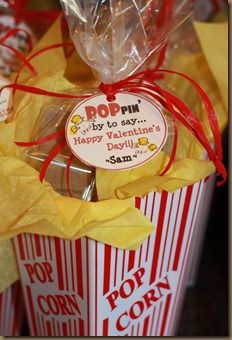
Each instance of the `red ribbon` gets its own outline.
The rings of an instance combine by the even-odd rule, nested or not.
[[[177,147],[177,140],[178,136],[177,121],[181,122],[197,139],[207,152],[209,158],[215,165],[217,174],[222,176],[222,180],[217,185],[221,185],[227,180],[227,172],[222,162],[222,149],[220,132],[217,121],[216,115],[212,105],[208,97],[201,87],[190,77],[182,73],[171,70],[153,69],[139,72],[131,76],[126,79],[113,84],[100,84],[99,89],[107,96],[108,100],[114,99],[116,94],[122,92],[126,91],[134,93],[142,93],[151,96],[156,100],[166,109],[172,114],[174,121],[174,140],[173,147],[168,165],[160,174],[161,177],[169,170],[174,161]],[[159,79],[161,73],[163,76],[166,72],[177,75],[189,81],[195,87],[203,102],[214,138],[215,149],[211,146],[201,123],[194,113],[186,105],[183,101],[169,92],[163,89],[156,83],[156,79]],[[68,94],[51,92],[29,86],[16,85],[16,89],[32,93],[43,95],[51,95],[55,97],[66,98],[85,98],[91,96],[76,96]],[[49,165],[52,160],[67,144],[64,137],[62,139],[51,152],[45,161],[40,176],[41,181],[43,180]],[[32,142],[17,142],[16,144],[20,146],[29,146],[41,144],[57,138],[64,135],[64,131],[60,131],[60,133],[47,136],[40,140]],[[72,158],[68,165],[68,171],[70,169]],[[7,87],[14,87],[15,83]],[[67,180],[69,180],[69,174],[67,174]]]
[[[64,137],[65,135],[65,131],[63,130],[61,131],[60,131],[50,135],[37,140],[38,141],[24,142],[15,142],[16,144],[17,145],[21,147],[35,146],[43,144],[56,139],[60,137]]]
[[[55,145],[53,149],[51,151],[43,164],[42,168],[40,172],[40,181],[42,182],[45,177],[47,169],[51,162],[61,151],[67,144],[65,137],[63,137],[59,143]]]
[[[66,181],[68,190],[70,197],[73,197],[72,192],[70,185],[70,170],[71,166],[74,156],[72,153],[68,160],[66,170]]]
[[[160,36],[160,30],[157,35],[157,31],[165,27],[167,31],[167,26],[170,27],[170,23],[172,22],[173,13],[174,9],[174,0],[163,0],[160,9],[156,23],[156,26],[157,30],[155,30],[153,36],[151,36],[151,44],[153,47],[158,36]],[[157,0],[152,0],[147,10],[147,17],[144,23],[144,27],[146,31],[149,27],[151,27],[151,23],[154,16],[154,11],[156,10],[157,4]],[[163,63],[165,58],[167,47],[167,43],[165,43],[160,52],[158,56],[158,58],[156,68],[160,67]]]
[[[13,28],[11,29],[5,33],[5,35],[0,38],[0,44],[3,43],[11,37],[16,35],[17,34],[21,32],[25,34],[27,37],[29,46],[29,50],[31,50],[33,46],[32,39],[32,38],[28,31],[24,30],[20,28]]]
[[[138,73],[122,81],[112,84],[101,84],[100,87],[101,91],[105,93],[109,100],[118,92],[128,91],[136,93],[137,92],[147,94],[159,101],[161,105],[168,110],[172,114],[174,118],[179,120],[198,140],[207,152],[209,158],[215,165],[218,175],[222,175],[222,181],[218,182],[218,185],[222,185],[227,179],[227,172],[222,162],[222,150],[221,137],[216,115],[212,105],[207,95],[204,91],[193,79],[186,75],[172,70],[154,69]],[[166,73],[175,74],[189,81],[193,85],[200,96],[205,108],[214,138],[214,142],[216,149],[216,151],[212,148],[201,123],[194,113],[189,109],[183,101],[169,92],[161,88],[155,81],[158,75],[163,75]],[[171,161],[173,161],[176,150],[177,138],[177,134],[175,131],[173,147],[171,157]],[[166,168],[162,174],[166,173],[167,169]],[[171,164],[168,164],[168,170],[170,168]],[[142,75],[142,81],[139,79]]]
[[[17,35],[20,32],[24,33],[27,36],[29,45],[29,49],[31,50],[32,46],[32,38],[30,34],[26,31],[22,29],[14,28],[6,32],[0,39],[0,45],[7,49],[8,49],[14,54],[15,54],[22,63],[23,65],[27,67],[32,74],[33,75],[35,76],[37,73],[33,66],[30,63],[23,54],[12,46],[7,44],[7,40],[13,36]]]
[[[71,42],[66,42],[62,43],[52,44],[41,49],[30,55],[31,56],[27,58],[27,62],[29,62],[31,61],[40,55],[53,49],[55,49],[63,47],[69,47],[73,48],[73,43]],[[25,66],[25,64],[22,64],[15,78],[14,84],[16,85],[18,81],[20,75]],[[16,87],[14,90],[14,94],[16,89]]]

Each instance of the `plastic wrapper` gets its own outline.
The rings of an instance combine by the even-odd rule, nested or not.
[[[100,1],[96,2],[90,1],[61,1],[70,29],[70,35],[78,52],[82,58],[91,68],[96,78],[89,86],[85,84],[85,90],[81,92],[78,87],[71,92],[80,95],[93,95],[99,92],[98,86],[100,82],[111,83],[124,79],[142,68],[146,61],[154,54],[156,59],[157,53],[166,42],[170,33],[182,23],[191,13],[191,1],[156,1]],[[51,101],[51,102],[41,109],[35,132],[31,139],[37,140],[54,133],[65,127],[67,119],[71,112],[82,100],[66,100]],[[90,200],[96,200],[96,192],[90,197],[85,195],[86,188],[92,188],[94,181],[94,168],[83,164],[75,157],[70,170],[70,186],[75,197]],[[68,160],[72,152],[66,147],[55,157],[46,173],[45,179],[50,183],[57,192],[68,196],[70,192],[67,187],[65,172],[67,168]],[[54,141],[42,145],[36,146],[27,151],[28,162],[41,172],[44,162],[55,146]],[[173,128],[172,119],[167,111],[162,110],[166,116],[168,127],[168,138],[162,150],[169,155],[173,142]]]
[[[193,24],[194,20],[198,22],[222,22],[226,20],[227,13],[228,7],[228,2],[224,0],[215,0],[217,1],[209,0],[194,0],[194,12],[192,16],[186,20],[184,24],[171,35],[169,42],[169,48],[168,59],[174,59],[178,57],[178,55],[199,53],[201,50],[201,46],[194,28]],[[168,61],[167,64],[171,65]]]
[[[77,100],[62,100],[53,101],[42,109],[37,126],[37,130],[33,138],[37,139],[55,132],[65,127],[66,121],[68,116],[77,103]],[[87,201],[92,200],[96,200],[95,177],[95,169],[83,163],[75,157],[70,168],[70,185],[74,196]],[[52,161],[46,173],[46,180],[51,183],[52,183],[54,190],[63,195],[69,196],[69,192],[66,183],[66,169],[68,161],[71,155],[71,150],[66,146],[59,155],[56,156]],[[48,156],[49,153],[57,142],[52,141],[44,145],[32,148],[27,152],[28,162],[38,170],[41,170],[42,165]],[[90,94],[94,93],[93,89]],[[79,92],[83,92],[80,89]]]
[[[99,79],[104,83],[113,83],[129,76],[138,70],[153,53],[158,51],[166,42],[171,32],[181,24],[192,12],[191,1],[187,0],[163,1],[159,0],[139,1],[127,1],[112,0],[88,1],[75,0],[69,1],[61,0],[61,4],[64,10],[70,29],[70,35],[78,52],[83,59],[94,71]]]

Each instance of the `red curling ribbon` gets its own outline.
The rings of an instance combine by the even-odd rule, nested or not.
[[[165,108],[169,109],[171,114],[175,116],[177,112],[170,105],[170,101],[178,109],[185,118],[185,126],[187,126],[189,130],[198,140],[207,152],[210,160],[214,162],[218,175],[222,175],[222,181],[218,182],[218,185],[222,185],[227,179],[227,172],[222,162],[222,149],[220,132],[215,112],[211,103],[207,95],[199,85],[190,77],[179,72],[171,70],[155,69],[151,70],[143,71],[133,75],[122,81],[112,84],[100,84],[100,90],[104,92],[108,98],[108,96],[114,96],[117,92],[128,91],[134,92],[136,90],[139,92],[149,94],[154,93],[160,95],[155,97],[162,103],[165,102]],[[191,110],[177,97],[164,90],[154,82],[158,74],[164,74],[166,73],[171,73],[183,77],[191,83],[199,94],[204,104],[205,108],[213,135],[216,148],[216,154],[211,146],[209,141],[200,122]],[[141,85],[141,79],[138,83],[138,78],[143,74],[143,82]],[[146,82],[150,83],[152,85],[148,85]],[[159,100],[160,96],[163,100]],[[147,91],[148,88],[151,91]],[[184,122],[181,118],[182,123]]]
[[[65,130],[62,130],[58,132],[45,137],[37,140],[36,141],[26,142],[15,142],[16,145],[22,147],[29,147],[36,146],[47,143],[47,142],[58,139],[58,138],[63,137],[59,143],[55,145],[55,146],[50,153],[43,164],[43,166],[40,172],[40,176],[39,177],[42,183],[46,175],[46,172],[50,164],[55,157],[67,144],[65,137]],[[73,197],[72,192],[70,185],[70,169],[74,156],[72,153],[67,162],[66,171],[66,182],[68,190],[70,197]]]
[[[37,74],[35,70],[31,64],[29,63],[28,62],[24,56],[16,49],[12,46],[4,44],[1,44],[1,46],[7,49],[8,49],[16,55],[25,65],[35,77],[36,73]]]
[[[206,94],[198,84],[189,77],[184,75],[189,82],[193,84],[197,91],[200,95],[205,105],[205,107],[213,134],[216,147],[216,151],[212,148],[203,128],[203,127],[198,119],[182,100],[160,87],[156,82],[156,77],[159,78],[159,74],[167,72],[182,76],[182,74],[175,71],[169,70],[154,69],[140,72],[131,76],[126,79],[113,84],[100,84],[99,89],[105,94],[108,99],[112,99],[117,93],[127,91],[135,93],[141,93],[149,95],[159,102],[166,109],[172,114],[174,121],[174,141],[170,159],[165,169],[159,174],[162,176],[167,173],[174,161],[176,153],[178,137],[177,121],[179,121],[194,135],[207,152],[209,158],[215,165],[217,173],[222,176],[222,180],[217,185],[221,185],[227,180],[227,172],[222,162],[221,149],[222,151],[220,133],[215,112]],[[52,160],[62,148],[66,145],[65,138],[51,151],[48,157],[41,172],[40,178],[43,179],[45,175],[47,168]],[[55,139],[58,137],[53,134],[41,140],[41,142],[47,142],[51,138]],[[69,181],[70,161],[68,166],[66,179]],[[40,94],[41,89],[37,90],[33,89],[33,93]],[[65,96],[67,95],[57,93],[53,96]],[[24,146],[29,146],[29,143],[24,143]],[[70,186],[68,191],[71,193]],[[44,95],[46,92],[42,91]],[[76,96],[79,98],[82,96]],[[59,133],[64,133],[64,131]]]
[[[39,50],[32,54],[26,59],[28,63],[29,62],[33,60],[33,59],[42,54],[50,50],[59,48],[64,47],[70,46],[71,48],[73,45],[73,43],[71,42],[63,42],[65,43],[61,43],[53,44],[49,45]],[[18,71],[14,81],[14,84],[18,84],[17,83],[21,73],[25,66],[25,64],[22,64]],[[15,87],[13,93],[14,94],[16,90],[16,88]]]
[[[174,0],[164,0],[162,4],[160,12],[157,21],[156,26],[159,30],[161,28],[172,20],[174,8]]]
[[[173,145],[169,161],[165,168],[160,174],[160,176],[164,176],[169,170],[174,162],[177,150],[178,136],[178,128],[176,119],[174,117],[173,121],[174,125],[174,138]]]
[[[172,114],[174,125],[174,141],[169,161],[165,168],[159,175],[164,176],[168,171],[174,162],[176,154],[178,138],[178,132],[177,123],[178,121],[185,126],[204,148],[207,152],[209,158],[215,165],[217,173],[222,176],[222,180],[217,183],[221,185],[227,180],[227,172],[222,162],[222,149],[220,132],[215,112],[211,103],[207,95],[199,85],[193,79],[186,75],[176,71],[163,69],[159,69],[165,57],[166,46],[164,46],[160,53],[158,60],[157,67],[151,70],[141,71],[118,82],[113,84],[100,84],[99,88],[106,96],[109,101],[115,100],[115,94],[126,91],[134,93],[142,93],[150,96],[156,100],[166,109]],[[193,85],[200,96],[205,108],[213,135],[216,151],[212,148],[201,123],[191,110],[185,104],[182,100],[162,88],[158,85],[157,81],[165,76],[166,73],[174,74],[183,78],[188,81]],[[49,141],[62,137],[62,139],[52,150],[45,161],[40,174],[41,182],[44,178],[48,167],[54,158],[67,144],[64,137],[64,130],[33,142],[15,142],[19,146],[31,146],[45,143]],[[22,65],[14,84],[4,86],[0,91],[5,88],[10,87],[16,90],[33,93],[39,95],[45,95],[58,98],[73,98],[84,99],[92,97],[88,95],[84,96],[80,96],[43,90],[35,87],[16,84],[22,68],[26,65]],[[66,178],[67,186],[70,196],[72,196],[70,185],[70,168],[74,156],[72,155],[67,162],[66,173]],[[27,60],[28,62],[40,54],[45,52],[50,49],[60,47],[64,44],[54,44],[36,52]]]
[[[215,146],[216,146],[219,159],[222,159],[222,153],[223,155],[221,140],[221,136],[219,127],[215,111],[209,99],[209,98],[205,92],[199,85],[195,80],[185,74],[175,71],[172,70],[158,69],[157,72],[175,74],[187,80],[193,85],[200,96],[205,107],[208,118],[212,132],[214,136],[215,142]]]
[[[214,162],[218,175],[222,175],[222,181],[217,184],[221,185],[227,180],[227,173],[222,161],[222,150],[220,133],[215,112],[206,94],[198,84],[194,80],[187,76],[175,71],[169,70],[154,69],[140,72],[131,76],[126,79],[113,84],[100,84],[99,89],[106,95],[109,100],[117,94],[115,93],[127,91],[135,93],[143,93],[148,95],[159,101],[161,105],[171,113],[174,120],[174,141],[170,159],[167,166],[160,174],[162,176],[167,173],[174,161],[176,153],[178,136],[177,121],[179,121],[194,135],[205,149],[207,151],[209,159]],[[187,79],[194,86],[201,97],[205,107],[213,134],[216,148],[216,153],[211,146],[202,126],[201,123],[191,110],[177,97],[162,88],[155,82],[157,76],[159,79],[159,73],[164,73],[166,72],[176,74]],[[56,150],[61,150],[58,146],[58,149],[52,150],[48,157],[48,163],[46,160],[40,179],[44,178],[48,166],[57,153]],[[25,143],[20,146],[29,146],[47,142],[50,138],[55,139],[60,136],[60,135],[54,134],[40,140],[40,141]],[[52,92],[52,96],[58,97],[79,98],[87,98],[91,96],[76,96],[65,94],[61,94]],[[33,93],[50,95],[50,91],[46,91],[30,87],[29,91]],[[17,85],[17,89],[22,89],[27,91],[27,87],[21,85]],[[61,145],[66,145],[64,139]],[[68,166],[68,173],[70,169],[70,165]],[[69,180],[69,175],[67,175],[67,180]],[[64,134],[63,130],[60,134]],[[18,141],[16,145],[20,145]]]
[[[161,67],[165,59],[166,54],[168,45],[167,43],[166,46],[165,44],[163,48],[162,48],[158,58],[156,68],[157,68]]]
[[[169,27],[170,27],[170,23],[172,20],[174,9],[174,0],[163,0],[158,15],[156,23],[156,30],[154,30],[154,34],[152,38],[151,39],[151,45],[153,46],[156,40],[158,34],[158,36],[159,36],[161,31],[157,34],[157,30],[163,29],[162,28],[169,23]],[[151,25],[154,15],[155,11],[157,7],[157,1],[155,0],[151,0],[149,7],[147,9],[147,13],[148,13],[144,23],[145,32]],[[163,64],[166,54],[168,43],[166,43],[161,49],[160,54],[159,52],[156,68],[159,68]]]
[[[35,141],[27,142],[23,142],[15,141],[15,145],[22,147],[28,147],[37,146],[43,144],[44,144],[50,141],[59,139],[61,136],[61,141],[57,144],[55,146],[45,160],[43,164],[43,166],[40,172],[40,181],[42,182],[46,174],[47,169],[51,162],[55,157],[67,144],[65,137],[65,130],[62,130],[57,132],[50,135],[44,137]],[[68,167],[70,168],[71,163]]]
[[[74,156],[72,153],[68,160],[66,170],[66,182],[68,190],[70,197],[74,197],[73,196],[70,184],[70,169]]]
[[[22,32],[26,34],[29,39],[29,43],[30,49],[32,46],[32,39],[29,33],[24,30],[20,29],[11,29],[5,33],[0,39],[0,45],[9,50],[18,57],[18,58],[23,64],[25,66],[29,69],[33,76],[37,74],[35,69],[34,68],[22,53],[12,46],[7,44],[6,43],[9,38],[16,35],[17,33]]]
[[[168,96],[160,87],[160,91],[164,98],[166,102],[166,106],[165,104],[166,109],[170,112],[173,112],[173,116],[174,134],[174,138],[173,145],[169,161],[165,168],[164,169],[160,174],[160,176],[164,176],[168,171],[171,167],[174,162],[176,156],[178,139],[178,133],[177,120],[176,113],[171,101],[170,101]]]
[[[35,141],[27,142],[21,142],[15,141],[15,144],[21,147],[28,147],[40,145],[56,139],[60,137],[65,135],[65,131],[63,130],[58,132],[57,132],[48,136],[42,138]]]
[[[82,99],[89,98],[90,96],[89,95],[83,96],[78,95],[74,95],[67,93],[60,93],[49,91],[39,88],[36,87],[12,83],[4,86],[0,88],[0,94],[4,89],[9,88],[11,88],[15,90],[19,90],[23,92],[32,93],[32,94],[43,95],[58,98],[80,99]]]
[[[203,137],[202,147],[210,147],[210,145],[204,133],[204,131],[200,122],[192,113],[190,109],[177,97],[176,97],[168,92],[163,90],[161,87],[156,84],[156,89],[155,89],[157,92],[162,94],[169,102],[174,103],[174,104],[179,110],[183,114],[184,114],[187,119],[187,121],[183,121],[174,109],[172,105],[171,110],[165,105],[165,108],[169,109],[169,111],[173,113],[185,126],[186,127],[193,132],[194,132],[195,137],[196,137],[201,141]],[[152,89],[151,85],[148,87]],[[188,122],[188,124],[185,123]]]
[[[32,39],[32,38],[29,32],[23,29],[17,28],[13,28],[9,30],[8,30],[3,37],[0,38],[0,44],[3,43],[11,37],[14,36],[19,33],[24,33],[27,37],[29,46],[29,50],[31,50],[33,46]]]
[[[157,27],[157,29],[159,29],[163,27],[168,23],[166,22],[171,22],[172,20],[174,8],[174,0],[165,0],[162,5],[156,25]],[[163,63],[166,55],[168,43],[166,43],[162,48],[159,54],[157,63],[156,68],[160,68]]]
[[[29,147],[36,146],[47,143],[47,142],[58,139],[58,138],[63,137],[61,141],[55,146],[46,159],[40,173],[40,179],[41,183],[44,179],[46,174],[47,169],[49,166],[51,162],[55,157],[67,144],[65,137],[64,139],[65,133],[65,129],[60,131],[42,138],[35,141],[27,142],[19,142],[15,141],[15,145],[22,147]],[[66,170],[66,182],[68,190],[70,197],[73,197],[72,192],[70,185],[70,169],[74,156],[72,153],[68,160]]]
[[[52,161],[61,151],[67,144],[65,137],[63,137],[61,141],[57,144],[55,146],[51,151],[48,156],[45,160],[41,169],[40,173],[40,177],[39,177],[41,182],[43,182],[44,178],[45,178],[46,172],[49,166]]]

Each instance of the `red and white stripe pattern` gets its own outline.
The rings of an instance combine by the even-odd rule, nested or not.
[[[23,319],[24,314],[24,310],[22,302],[22,293],[20,283],[16,282],[11,286],[4,291],[5,292],[0,293],[0,336],[19,336],[21,335]]]
[[[216,175],[214,174],[205,179],[204,190],[202,196],[202,200],[204,203],[199,208],[196,224],[193,234],[193,238],[191,243],[191,247],[189,260],[188,264],[189,268],[187,284],[187,287],[192,287],[196,284],[199,268],[201,256],[203,248],[204,238],[205,240],[206,229],[210,211],[214,190],[216,186]]]
[[[153,223],[156,227],[153,232],[137,251],[122,250],[85,238],[74,241],[66,241],[55,238],[38,236],[28,234],[18,236],[14,242],[24,294],[31,336],[165,336],[174,334],[177,314],[186,285],[187,275],[187,263],[192,236],[205,183],[202,181],[191,186],[183,188],[174,193],[151,193],[142,199],[136,198],[136,205]]]

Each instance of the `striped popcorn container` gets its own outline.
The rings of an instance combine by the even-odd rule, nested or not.
[[[198,274],[201,256],[206,233],[208,219],[209,219],[210,210],[212,202],[214,190],[216,186],[216,176],[215,174],[205,179],[205,185],[204,190],[202,196],[202,200],[204,203],[199,208],[198,217],[197,215],[196,225],[194,229],[191,245],[188,270],[189,270],[188,276],[187,287],[194,287],[197,281]]]
[[[0,295],[0,335],[5,336],[19,336],[21,335],[24,318],[24,309],[22,301],[22,295],[21,286],[19,281],[11,286],[4,290]]]
[[[203,179],[191,186],[185,187],[173,193],[150,193],[144,198],[136,198],[136,205],[156,227],[153,232],[136,251],[123,250],[85,238],[71,241],[28,234],[19,235],[14,239],[14,243],[22,285],[31,336],[169,336],[175,334],[188,276],[188,263],[192,238],[206,183]]]

